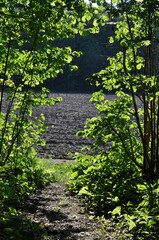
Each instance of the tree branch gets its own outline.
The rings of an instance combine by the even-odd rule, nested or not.
[[[130,155],[130,152],[128,151],[123,138],[121,136],[119,132],[117,132],[117,130],[113,128],[112,129],[117,135],[120,139],[122,143],[125,153],[129,156],[130,156],[131,154],[131,158],[133,162],[141,169],[143,169],[142,165],[139,164],[136,159],[133,153],[133,151]]]

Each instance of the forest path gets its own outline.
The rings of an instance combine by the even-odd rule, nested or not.
[[[75,196],[71,196],[67,191],[67,184],[60,182],[51,182],[46,188],[38,192],[34,195],[29,196],[25,203],[25,207],[27,206],[28,211],[25,215],[33,222],[43,224],[48,235],[47,240],[99,240],[104,239],[100,236],[99,232],[102,227],[102,222],[95,219],[89,219],[94,213],[87,213],[83,205]],[[113,239],[111,238],[103,238],[106,239]]]
[[[99,232],[102,227],[102,222],[94,219],[91,220],[92,215],[86,212],[83,204],[74,196],[69,195],[66,184],[61,182],[53,182],[43,190],[28,199],[27,204],[32,211],[28,211],[27,215],[33,222],[37,222],[44,225],[48,236],[47,240],[49,239],[62,240],[100,240],[102,239]],[[39,151],[41,156],[48,157],[53,164],[60,164],[66,162],[71,162],[67,154],[71,151],[72,153],[81,151],[79,150],[86,145],[92,144],[90,140],[85,139],[76,136],[76,132],[83,129],[87,118],[90,118],[97,115],[97,111],[93,105],[89,101],[92,96],[91,94],[51,94],[51,97],[62,97],[63,101],[59,104],[47,107],[48,106],[42,106],[34,110],[34,116],[39,116],[40,113],[44,113],[46,119],[45,122],[48,127],[47,131],[44,137],[46,144],[45,146],[40,148]],[[114,95],[108,95],[107,98],[110,99],[114,97]],[[110,237],[103,239],[113,239]]]

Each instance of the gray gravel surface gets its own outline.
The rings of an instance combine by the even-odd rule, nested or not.
[[[69,159],[68,153],[71,152],[74,154],[76,152],[81,152],[81,148],[87,145],[88,147],[92,143],[90,139],[84,139],[81,137],[77,137],[76,134],[78,131],[83,130],[87,119],[92,117],[97,116],[97,111],[92,103],[89,101],[92,96],[91,94],[67,94],[60,93],[56,94],[51,94],[51,97],[62,97],[63,101],[58,104],[50,106],[40,106],[34,110],[34,116],[40,116],[41,113],[43,113],[45,117],[45,123],[48,127],[47,132],[43,136],[47,144],[43,147],[39,147],[39,152],[40,156],[44,157],[48,157],[55,159]],[[110,100],[116,96],[110,94],[105,97]]]
[[[98,220],[93,217],[93,212],[87,212],[85,209],[83,204],[74,196],[69,195],[66,189],[66,184],[59,182],[53,182],[47,187],[43,190],[34,195],[29,196],[24,205],[25,209],[29,209],[25,214],[32,222],[42,224],[44,225],[44,230],[48,236],[46,240],[104,240],[119,239],[114,237],[113,237],[116,224],[113,222],[108,226],[103,227],[103,223],[100,218]]]
[[[79,130],[83,130],[85,123],[87,118],[90,118],[97,115],[97,112],[94,106],[89,101],[92,95],[90,94],[62,94],[51,94],[51,97],[62,97],[62,102],[51,106],[40,106],[34,110],[34,116],[40,116],[41,113],[43,113],[45,117],[45,123],[48,127],[47,132],[43,136],[47,144],[43,147],[39,147],[39,152],[40,156],[50,157],[56,159],[69,159],[68,152],[76,153],[74,152],[80,152],[82,147],[83,147],[87,144],[88,145],[92,144],[90,140],[83,139],[82,137],[77,137],[76,134]]]

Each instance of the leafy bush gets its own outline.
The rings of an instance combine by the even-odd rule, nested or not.
[[[81,24],[81,18],[76,17],[86,10],[84,2],[71,1],[71,4],[61,0],[54,1],[44,0],[40,2],[38,1],[9,0],[7,1],[1,1],[0,36],[0,51],[1,55],[0,60],[0,191],[0,202],[1,206],[11,199],[18,198],[22,195],[27,194],[38,187],[44,187],[47,178],[42,168],[37,165],[35,155],[32,148],[40,145],[44,145],[45,141],[41,139],[41,135],[45,132],[46,128],[44,124],[45,117],[41,114],[41,119],[33,119],[32,114],[34,108],[43,105],[49,106],[56,103],[60,102],[61,98],[54,99],[49,96],[50,91],[42,87],[45,80],[49,78],[55,78],[58,74],[63,72],[63,68],[66,64],[73,72],[77,67],[71,64],[73,57],[82,55],[74,50],[73,52],[70,47],[58,47],[51,43],[58,39],[73,37],[80,32],[82,34],[84,30],[85,24]],[[40,92],[34,91],[37,86]]]
[[[42,240],[44,235],[45,237],[45,233],[41,225],[32,223],[29,219],[23,218],[19,212],[20,210],[15,209],[19,209],[21,201],[23,201],[28,194],[33,193],[37,188],[39,189],[44,187],[50,179],[48,174],[46,174],[45,169],[38,165],[38,160],[36,152],[34,148],[30,148],[26,149],[22,149],[17,156],[13,158],[13,153],[11,159],[10,157],[4,167],[0,166],[0,190],[1,188],[0,195],[0,238],[3,237],[3,239],[30,239],[37,239],[37,237]]]
[[[48,180],[48,177],[44,171],[44,169],[38,166],[37,163],[37,158],[35,150],[33,148],[29,148],[29,149],[22,152],[17,157],[14,161],[11,161],[7,163],[4,167],[0,167],[0,173],[1,171],[0,180],[0,186],[1,190],[0,194],[1,204],[9,201],[15,199],[18,201],[18,198],[20,201],[20,196],[28,194],[34,190],[38,188],[40,188],[44,187]]]
[[[112,210],[120,204],[124,207],[127,202],[132,202],[136,205],[142,197],[137,192],[137,183],[140,178],[140,174],[137,170],[135,166],[132,166],[125,158],[125,166],[121,165],[119,166],[112,153],[111,153],[106,156],[99,155],[93,156],[78,154],[75,158],[78,164],[73,171],[71,175],[71,179],[69,183],[69,188],[71,192],[79,195],[80,196],[84,196],[87,205],[95,210],[99,214],[105,214]],[[125,167],[127,164],[127,168]]]
[[[87,196],[87,202],[89,198],[89,207],[91,204],[102,213],[102,209],[104,213],[114,209],[118,204],[123,205],[128,202],[132,202],[136,205],[141,198],[140,194],[137,194],[137,183],[141,181],[141,173],[136,160],[132,161],[131,147],[133,146],[134,150],[133,155],[134,159],[138,159],[138,162],[141,161],[142,146],[136,137],[136,123],[132,121],[131,110],[131,99],[129,95],[121,91],[117,93],[119,97],[111,101],[104,100],[105,96],[101,91],[97,93],[94,93],[92,99],[91,98],[92,103],[96,103],[96,107],[99,112],[99,116],[88,119],[84,131],[77,132],[80,136],[94,138],[94,142],[89,149],[93,149],[98,153],[93,156],[78,154],[74,157],[79,163],[77,169],[72,176],[72,180],[70,183],[70,190],[79,193],[77,194]],[[136,193],[138,196],[136,202]]]
[[[116,229],[122,229],[127,232],[128,238],[124,238],[126,235],[121,234],[121,238],[116,238],[119,239],[157,239],[159,219],[159,212],[158,208],[159,200],[159,183],[156,179],[155,183],[144,181],[140,172],[135,165],[133,167],[125,158],[125,166],[119,164],[119,162],[114,159],[111,152],[107,157],[103,155],[89,156],[91,155],[76,154],[75,159],[78,163],[73,170],[71,174],[71,179],[69,182],[69,189],[73,194],[77,194],[85,204],[87,209],[95,212],[95,214],[100,216],[103,215],[106,217],[102,227],[107,229],[108,225],[107,217],[116,222]]]
[[[26,240],[30,239],[34,240],[39,239],[45,239],[47,235],[44,229],[44,226],[40,225],[39,223],[31,222],[31,220],[27,219],[24,217],[22,217],[18,216],[18,212],[14,209],[10,208],[10,212],[8,213],[4,216],[0,216],[0,239],[6,240],[11,239],[22,240],[20,239]]]

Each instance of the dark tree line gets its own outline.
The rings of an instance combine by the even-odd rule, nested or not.
[[[90,85],[90,81],[85,79],[92,77],[93,73],[98,72],[109,64],[107,58],[115,55],[119,49],[119,45],[115,42],[113,45],[109,43],[109,38],[112,34],[112,28],[111,24],[108,24],[102,27],[101,26],[99,33],[87,35],[86,36],[76,35],[75,38],[69,38],[71,39],[66,38],[62,40],[57,40],[51,43],[54,46],[64,47],[65,46],[70,46],[73,51],[81,51],[83,54],[79,57],[74,58],[71,64],[78,66],[78,70],[74,71],[70,71],[69,67],[65,66],[63,75],[61,73],[55,78],[51,78],[45,81],[45,86],[53,92],[92,92],[97,89],[97,87]]]

